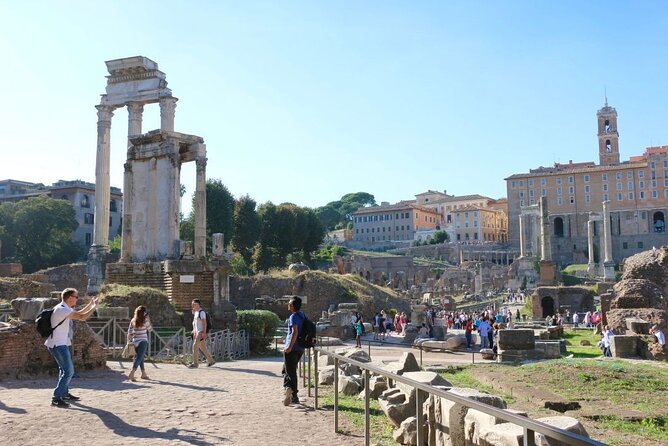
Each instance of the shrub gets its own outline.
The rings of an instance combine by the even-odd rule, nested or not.
[[[237,312],[237,321],[238,329],[246,330],[250,338],[250,348],[252,353],[263,353],[267,351],[267,347],[271,341],[277,328],[281,325],[281,321],[275,313],[267,310],[242,310]]]

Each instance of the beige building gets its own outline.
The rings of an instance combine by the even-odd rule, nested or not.
[[[668,212],[668,146],[647,148],[642,155],[631,157],[628,161],[620,162],[619,149],[619,139],[616,110],[607,104],[597,112],[599,164],[591,162],[556,164],[552,167],[540,167],[523,174],[515,174],[506,178],[507,188],[510,244],[519,247],[520,232],[519,219],[522,208],[537,204],[541,196],[547,196],[551,233],[552,258],[560,264],[587,263],[587,224],[591,213],[602,214],[602,202],[609,200],[613,247],[612,257],[616,263],[628,256],[655,246],[668,245],[668,237],[665,231],[666,216]],[[602,221],[595,221],[594,226],[595,252],[602,252],[598,239],[602,231]],[[525,237],[532,237],[526,232],[531,228],[523,227]]]
[[[364,242],[369,243],[393,241],[413,241],[415,231],[437,228],[439,220],[439,214],[435,210],[415,204],[411,201],[403,201],[392,205],[385,202],[378,206],[360,208],[353,215],[353,221],[352,240],[356,242]]]
[[[75,217],[79,225],[72,235],[73,240],[87,249],[92,244],[93,238],[95,199],[95,184],[77,180],[66,181],[62,179],[50,186],[45,186],[40,183],[33,183],[8,179],[0,181],[0,202],[9,201],[14,202],[44,194],[56,199],[63,199],[72,203],[75,213]],[[109,237],[112,239],[119,234],[122,223],[122,195],[121,190],[115,187],[110,187]]]
[[[439,215],[439,226],[448,233],[451,241],[471,241],[508,243],[507,201],[505,198],[497,200],[477,194],[460,196],[449,195],[445,192],[429,190],[415,196],[417,204],[436,210]]]

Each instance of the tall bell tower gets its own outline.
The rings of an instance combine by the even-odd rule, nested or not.
[[[617,129],[617,114],[616,110],[608,105],[606,96],[605,106],[597,111],[598,129],[599,156],[600,166],[620,164],[619,145],[619,135]]]

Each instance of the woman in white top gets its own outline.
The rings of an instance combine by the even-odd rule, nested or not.
[[[145,355],[148,348],[148,331],[152,329],[146,308],[143,306],[139,306],[135,309],[133,318],[130,323],[128,334],[129,341],[132,342],[136,350],[136,355],[131,372],[130,373],[128,379],[132,381],[136,380],[134,376],[138,366],[141,370],[141,379],[150,379],[145,371],[144,360]]]

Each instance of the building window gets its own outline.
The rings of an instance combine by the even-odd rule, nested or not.
[[[608,184],[606,183],[605,182],[602,186],[603,191],[608,191]]]
[[[524,186],[524,182],[525,181],[521,180],[519,182],[519,187],[523,187]]]
[[[557,194],[558,196],[562,195],[562,189],[563,188],[559,187],[557,189]]]
[[[609,196],[606,192],[603,196],[603,201],[607,201],[609,200]]]
[[[623,195],[622,193],[618,193],[617,196],[618,201],[623,201]]]
[[[476,233],[478,232],[474,233],[474,239],[477,240],[478,238],[478,233]]]
[[[85,244],[87,245],[91,245],[92,243],[92,234],[90,233],[85,233]]]
[[[515,181],[511,181],[511,188],[515,188],[516,187],[516,183]]]
[[[562,218],[557,216],[554,220],[554,236],[557,237],[563,237],[564,235],[564,223]]]
[[[639,194],[639,198],[641,199],[645,199],[645,195],[644,191],[640,191]]]
[[[547,184],[547,180],[545,178],[541,178],[540,182],[541,186],[545,186]]]
[[[541,196],[543,196],[547,197],[547,189],[541,189]]]
[[[574,186],[569,186],[569,194],[574,194]]]
[[[633,177],[633,171],[627,171],[627,179],[632,179]]]
[[[621,182],[617,182],[616,184],[616,188],[618,191],[623,190],[623,186]]]
[[[644,172],[643,170],[639,170],[637,174],[639,178],[644,178]]]
[[[643,247],[643,243],[644,242],[640,241],[637,243],[637,247],[640,249],[644,248]]]
[[[658,192],[656,190],[652,190],[652,198],[658,198]]]
[[[622,173],[620,172],[616,172],[616,180],[620,180],[622,177]]]
[[[569,200],[570,204],[574,204],[575,201],[573,196],[570,196]]]
[[[588,175],[584,175],[584,182],[588,182],[586,183],[590,182],[590,175],[586,174]]]
[[[636,199],[634,197],[634,192],[628,192],[628,200],[632,200]]]
[[[628,244],[627,242],[623,242],[622,245],[623,245],[623,249],[628,249]]]
[[[644,181],[639,181],[639,187],[640,189],[644,189],[645,185]]]
[[[558,197],[557,198],[557,204],[559,205],[563,205],[563,200],[561,196],[560,196]]]
[[[652,188],[656,188],[657,187],[657,183],[656,179],[653,179],[652,182]]]
[[[585,203],[589,203],[587,204],[591,203],[591,196],[589,195],[585,195]]]
[[[117,204],[116,200],[111,200],[110,203],[110,212],[117,212]]]
[[[83,194],[80,201],[80,207],[85,208],[90,208],[90,200],[88,195],[87,194]]]
[[[634,185],[633,181],[628,181],[627,188],[628,190],[632,190],[634,189]]]
[[[85,213],[84,216],[84,224],[94,224],[94,214],[90,213]]]
[[[532,197],[534,196],[534,190],[532,189],[530,190],[529,191],[529,196]]]
[[[568,178],[568,182],[569,184],[573,184],[574,182],[574,178],[573,176],[569,176]]]
[[[584,191],[586,192],[584,193],[590,193],[590,185],[585,185]]]
[[[109,227],[111,227],[113,223],[113,218],[111,215],[109,218]]]
[[[457,234],[456,237],[457,241],[461,241],[461,234]]]
[[[525,205],[525,201],[524,200],[520,200],[520,206],[524,206]]]
[[[528,179],[527,181],[527,185],[530,187],[532,187],[534,183],[533,180],[534,179]]]
[[[562,178],[556,178],[556,183],[557,185],[561,185],[562,183]]]
[[[608,174],[606,173],[602,173],[601,177],[603,181],[607,181],[608,179]]]

